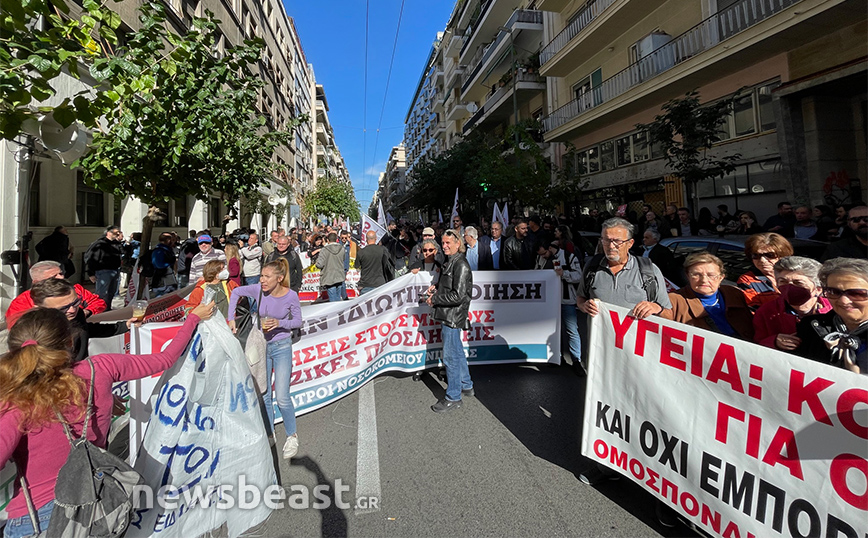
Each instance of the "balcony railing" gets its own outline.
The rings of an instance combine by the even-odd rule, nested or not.
[[[481,6],[479,13],[475,20],[471,21],[465,32],[466,39],[461,49],[460,55],[463,55],[468,45],[472,40],[472,36],[478,28],[478,26],[484,18],[489,8],[491,7],[495,0],[486,0]]]
[[[591,0],[577,15],[572,22],[565,27],[551,42],[544,47],[540,53],[540,61],[543,65],[561,50],[576,36],[606,9],[613,4],[616,0]]]
[[[485,107],[483,106],[466,121],[462,129],[462,133],[464,134],[468,133],[473,126],[484,116],[485,111]]]
[[[484,109],[488,110],[502,98],[513,90],[513,82],[511,79],[509,82],[492,93],[490,97],[486,100]],[[531,83],[545,83],[545,79],[534,73],[529,73],[519,70],[515,83],[520,83],[524,82]]]
[[[802,0],[743,0],[724,11],[711,16],[692,28],[601,83],[598,87],[592,89],[553,112],[543,120],[543,129],[547,132],[557,128],[576,118],[590,110],[625,93],[634,87],[719,44],[745,30],[771,17],[800,2]]]
[[[462,86],[462,90],[466,90],[469,85],[481,69],[491,57],[502,41],[509,39],[509,33],[501,29],[493,42],[486,47],[480,47],[468,64]],[[516,23],[533,23],[542,24],[542,12],[535,10],[516,10],[504,26],[505,28],[512,29]]]

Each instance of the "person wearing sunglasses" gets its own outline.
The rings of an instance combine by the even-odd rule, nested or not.
[[[31,289],[31,297],[36,307],[51,308],[63,312],[70,323],[75,339],[72,351],[72,363],[86,359],[88,352],[89,338],[106,338],[124,334],[137,319],[133,318],[115,323],[88,323],[82,308],[83,301],[76,291],[75,286],[65,279],[47,279],[34,284]]]
[[[868,261],[861,259],[839,257],[826,261],[819,272],[819,278],[823,286],[823,294],[831,303],[832,311],[808,317],[797,327],[797,335],[800,339],[800,345],[795,349],[794,353],[805,358],[847,369],[868,376]]]
[[[859,204],[851,208],[844,219],[845,227],[845,231],[844,238],[829,245],[823,255],[820,261],[824,261],[838,257],[843,257],[864,259],[868,258],[868,207],[864,204]]]
[[[755,311],[764,304],[775,300],[780,295],[775,278],[774,267],[779,259],[793,255],[793,248],[789,241],[781,235],[773,232],[766,232],[750,236],[745,242],[744,252],[754,267],[739,277],[736,283],[744,294],[747,304],[751,311]]]
[[[443,264],[441,260],[445,259],[436,241],[432,237],[424,240],[420,243],[421,256],[414,264],[410,266],[410,270],[414,275],[420,271],[425,271],[433,274],[431,284],[436,285],[439,279],[440,272]]]

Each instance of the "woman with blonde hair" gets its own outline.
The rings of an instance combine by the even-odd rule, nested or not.
[[[290,388],[292,372],[292,331],[302,327],[302,316],[298,295],[289,286],[289,264],[285,258],[281,257],[264,265],[261,271],[259,284],[241,286],[235,289],[230,299],[228,321],[230,328],[235,332],[235,311],[240,297],[247,297],[256,302],[263,332],[267,343],[266,356],[267,389],[263,395],[263,402],[266,409],[268,421],[267,428],[273,436],[274,422],[274,410],[272,402],[272,385],[276,396],[276,404],[281,413],[287,437],[283,450],[284,459],[291,459],[298,452],[298,440],[296,430],[295,410],[290,394]]]
[[[228,263],[227,267],[229,275],[229,281],[234,282],[238,287],[242,284],[241,280],[242,264],[241,256],[238,247],[234,244],[230,243],[225,246],[224,253]]]
[[[105,449],[112,416],[112,385],[117,382],[133,380],[159,373],[169,367],[179,358],[189,342],[199,321],[210,318],[215,308],[211,303],[196,307],[165,351],[149,355],[131,355],[119,353],[100,354],[75,364],[71,362],[72,335],[69,322],[63,312],[50,308],[35,308],[24,314],[9,332],[8,339],[9,351],[0,357],[0,468],[12,459],[26,483],[40,529],[33,529],[24,492],[16,482],[13,497],[6,509],[10,518],[6,523],[4,537],[18,537],[34,535],[47,529],[54,506],[54,489],[58,474],[71,450],[61,421],[67,425],[75,437],[82,434],[89,390],[93,393],[87,439]]]
[[[748,306],[754,311],[764,304],[775,300],[780,295],[775,278],[774,267],[779,259],[793,255],[794,251],[789,241],[780,234],[769,232],[751,235],[745,242],[744,251],[749,261],[753,264],[753,268],[740,276],[736,282],[738,287],[744,294]]]
[[[723,262],[717,257],[707,252],[697,252],[688,256],[683,264],[688,282],[687,286],[669,294],[672,308],[661,312],[661,317],[749,341],[753,341],[754,331],[752,320],[752,314],[745,301],[744,296],[735,286],[720,285],[726,275]]]

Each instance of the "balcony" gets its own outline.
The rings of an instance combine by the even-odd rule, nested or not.
[[[461,49],[464,44],[466,40],[466,37],[462,35],[452,35],[450,39],[448,40],[446,45],[445,54],[447,57],[457,59],[460,55]]]
[[[473,52],[497,33],[499,27],[508,19],[515,9],[515,4],[508,0],[485,0],[482,5],[478,17],[475,18],[467,28],[465,35],[467,38],[461,50],[460,58],[463,60],[472,52]],[[466,61],[460,63],[467,63]]]
[[[570,2],[570,0],[538,0],[537,5],[537,9],[542,11],[555,12],[561,12]]]
[[[661,100],[671,98],[700,85],[717,79],[748,65],[783,52],[792,47],[793,40],[808,41],[822,35],[823,27],[818,14],[836,9],[822,0],[744,0],[712,16],[635,62],[589,91],[556,110],[542,121],[547,141],[564,139],[571,131],[613,112],[625,117]],[[790,17],[774,17],[801,3],[800,11],[792,13]],[[641,97],[648,97],[647,102],[642,102]]]
[[[442,84],[444,80],[444,71],[442,66],[437,65],[434,69],[433,77],[434,84]]]
[[[591,0],[576,16],[573,21],[542,49],[540,54],[541,72],[544,76],[565,76],[612,41],[613,37],[621,34],[625,30],[633,26],[663,4],[667,0]]]
[[[484,73],[483,80],[490,80],[509,70],[511,66],[502,64],[502,60],[510,54],[510,31],[500,30],[492,43],[485,47],[479,47],[475,55],[469,62],[462,85],[462,93],[466,94],[480,74]],[[534,10],[516,10],[503,27],[512,30],[512,36],[517,50],[537,50],[537,43],[543,32],[542,12]]]
[[[456,64],[454,68],[447,73],[446,79],[446,83],[444,87],[448,89],[451,89],[455,87],[455,85],[461,81],[466,70],[465,66]]]
[[[432,110],[435,113],[442,114],[445,110],[445,100],[440,98],[439,92],[433,99]]]
[[[323,144],[327,144],[329,140],[329,134],[325,126],[321,123],[317,123],[316,130],[317,135],[317,139]]]
[[[490,125],[501,122],[508,121],[514,112],[513,104],[513,89],[516,93],[515,104],[521,107],[533,97],[546,89],[545,79],[534,73],[528,73],[523,70],[519,70],[514,86],[512,81],[498,88],[489,95],[484,105],[464,126],[463,132],[466,133],[476,126]]]

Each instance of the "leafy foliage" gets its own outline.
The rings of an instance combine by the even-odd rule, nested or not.
[[[95,127],[98,118],[114,106],[108,95],[99,93],[94,97],[88,96],[89,90],[70,96],[56,106],[35,106],[57,94],[52,84],[63,70],[79,79],[79,65],[86,65],[103,56],[106,52],[95,35],[110,43],[117,43],[116,31],[121,23],[120,15],[94,0],[81,1],[83,14],[80,20],[68,18],[69,9],[65,0],[0,0],[0,116],[0,137],[10,140],[19,135],[23,122],[39,113],[54,112],[54,118],[65,128],[77,120],[90,127]]]
[[[414,208],[435,212],[443,208],[451,208],[456,187],[466,211],[471,213],[476,201],[488,197],[508,201],[513,208],[516,204],[544,209],[554,208],[565,196],[573,196],[577,191],[578,179],[574,170],[568,168],[558,169],[552,165],[534,138],[539,126],[534,122],[522,122],[515,126],[510,126],[501,136],[481,135],[474,132],[445,152],[416,166],[410,187],[409,204]]]
[[[727,99],[701,106],[699,93],[691,90],[683,98],[673,99],[662,106],[662,114],[655,116],[655,120],[648,124],[636,124],[637,129],[646,130],[649,134],[651,141],[662,145],[668,166],[673,174],[681,178],[693,193],[698,182],[710,178],[719,178],[735,170],[735,163],[742,157],[738,154],[718,157],[709,151],[714,144],[721,141],[722,129],[732,111],[734,100],[738,97],[738,93],[731,99]]]
[[[343,181],[329,173],[318,179],[315,189],[305,195],[303,201],[304,213],[309,216],[324,215],[328,217],[343,215],[351,221],[359,221],[361,217],[359,204],[356,199],[352,185]]]
[[[123,54],[95,60],[90,70],[95,79],[112,87],[106,93],[117,105],[108,115],[109,130],[95,134],[90,153],[77,163],[85,172],[85,181],[104,191],[136,196],[146,202],[192,195],[204,200],[215,192],[231,203],[243,196],[256,194],[267,180],[277,176],[281,168],[270,159],[275,148],[291,141],[291,131],[268,131],[265,118],[255,108],[264,81],[249,69],[261,56],[262,40],[247,40],[241,45],[227,50],[222,56],[216,54],[217,22],[210,11],[205,18],[195,18],[186,34],[179,36],[167,30],[165,11],[161,4],[151,3],[140,8],[141,29],[132,36]],[[292,128],[306,119],[302,117],[290,121]]]

